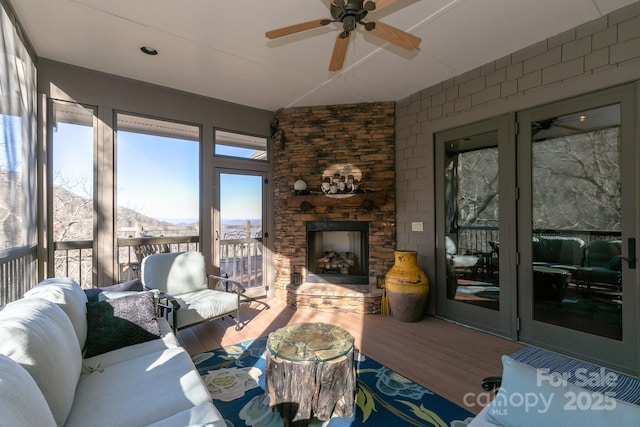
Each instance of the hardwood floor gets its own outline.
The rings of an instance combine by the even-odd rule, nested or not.
[[[192,355],[209,350],[263,336],[290,323],[311,322],[321,322],[335,324],[349,331],[355,337],[355,344],[363,353],[419,384],[476,413],[480,411],[482,407],[465,405],[464,397],[468,393],[482,394],[481,379],[491,375],[500,375],[502,368],[500,357],[520,349],[523,345],[430,316],[417,323],[403,323],[389,316],[315,312],[311,310],[293,310],[287,307],[284,301],[277,299],[265,299],[244,304],[242,312],[245,324],[242,330],[236,332],[233,320],[228,317],[207,322],[179,331],[178,338],[187,351]]]

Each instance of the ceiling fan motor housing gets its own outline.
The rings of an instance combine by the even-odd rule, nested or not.
[[[345,23],[345,19],[349,22],[354,22],[353,28],[349,29],[345,28],[345,30],[352,31],[355,29],[355,23],[360,21],[365,18],[369,11],[375,9],[375,3],[371,1],[367,0],[367,6],[364,5],[364,0],[349,0],[346,4],[342,1],[330,2],[330,11],[333,18],[337,21]]]

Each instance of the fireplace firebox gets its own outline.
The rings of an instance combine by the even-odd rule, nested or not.
[[[311,283],[352,284],[369,285],[369,280],[368,274],[369,254],[368,244],[369,240],[369,222],[363,221],[311,221],[306,223],[307,245],[307,273],[305,281]]]

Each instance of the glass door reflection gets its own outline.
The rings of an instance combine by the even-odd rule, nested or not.
[[[500,309],[499,264],[499,191],[498,130],[447,142],[445,158],[445,246],[447,265],[447,298],[495,310]]]
[[[620,104],[603,107],[531,122],[532,158],[532,230],[533,316],[535,320],[617,340],[622,340],[622,225]]]

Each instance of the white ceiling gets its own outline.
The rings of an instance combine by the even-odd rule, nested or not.
[[[335,24],[276,40],[266,40],[265,31],[315,19],[331,18],[326,0],[9,0],[37,53],[41,57],[249,106],[270,110],[286,107],[397,100],[423,89],[630,4],[634,0],[400,0],[378,12],[371,12],[367,18],[381,21],[423,38],[419,51],[408,52],[383,42],[360,28],[352,35],[343,69],[332,73],[327,70],[333,45],[340,28]],[[143,55],[140,46],[150,46],[160,51],[157,56]]]

